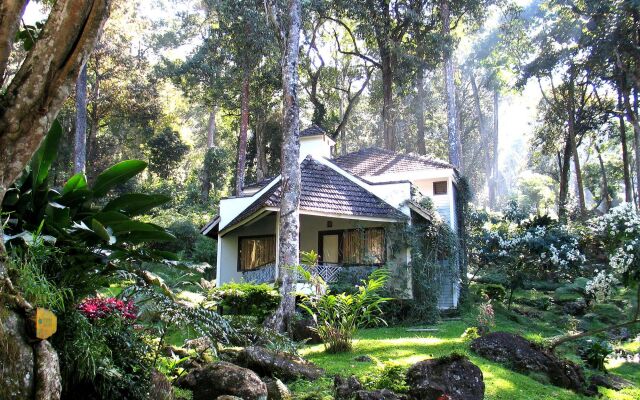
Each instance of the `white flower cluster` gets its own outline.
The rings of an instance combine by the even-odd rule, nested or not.
[[[606,297],[610,293],[611,289],[618,281],[617,277],[628,272],[631,268],[638,268],[638,260],[640,256],[640,216],[633,208],[633,204],[625,203],[610,210],[607,214],[593,219],[590,224],[590,229],[594,235],[601,238],[606,247],[610,248],[609,262],[610,272],[601,271],[587,284],[587,291],[598,298]]]

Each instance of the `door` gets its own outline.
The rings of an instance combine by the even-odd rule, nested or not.
[[[322,247],[321,262],[326,263],[330,263],[339,264],[339,234],[323,234],[322,237]]]

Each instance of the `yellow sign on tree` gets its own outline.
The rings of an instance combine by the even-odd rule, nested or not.
[[[48,338],[54,334],[57,330],[57,319],[56,315],[52,312],[46,309],[42,308],[37,308],[35,314],[34,319],[36,330],[36,334],[35,336],[39,339],[44,340]]]

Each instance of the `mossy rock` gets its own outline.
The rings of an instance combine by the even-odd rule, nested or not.
[[[558,303],[560,303],[578,300],[578,299],[582,298],[586,291],[586,286],[588,282],[588,278],[581,278],[576,279],[573,283],[559,287],[554,292],[554,300]]]

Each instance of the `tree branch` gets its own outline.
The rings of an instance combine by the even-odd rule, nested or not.
[[[3,0],[0,4],[0,86],[5,78],[5,73],[9,58],[22,16],[26,8],[27,0]]]

